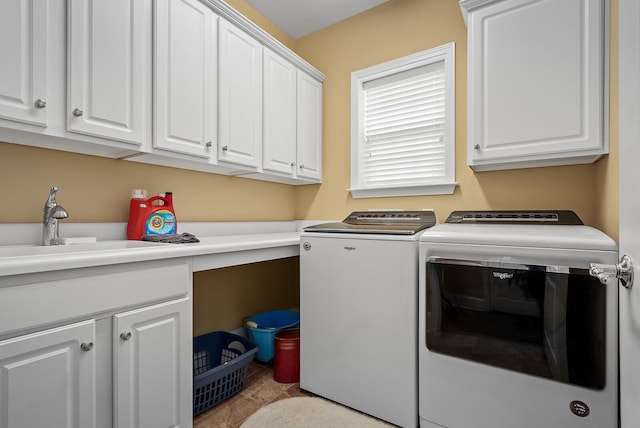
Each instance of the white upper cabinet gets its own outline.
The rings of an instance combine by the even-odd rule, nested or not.
[[[222,174],[293,184],[303,184],[319,181],[321,120],[319,103],[324,75],[221,0],[0,0],[0,120],[1,142],[5,142]]]
[[[608,4],[607,0],[462,0],[461,4],[468,26],[468,165],[477,171],[593,162],[608,151],[607,87],[606,82],[608,57],[606,53]]]
[[[317,182],[322,180],[322,83],[311,76],[299,70],[297,81],[297,102],[298,106],[297,123],[297,174],[298,178],[309,179]]]
[[[218,160],[251,167],[260,167],[262,163],[262,90],[263,77],[262,48],[261,43],[238,27],[220,17],[219,28],[219,131]]]
[[[300,180],[317,182],[321,180],[321,155],[322,143],[321,139],[322,115],[322,86],[321,82],[295,67],[281,56],[265,48],[264,66],[264,150],[263,169],[285,174]]]
[[[5,0],[0,3],[0,58],[2,58],[0,85],[0,118],[18,121],[43,126],[47,125],[47,103],[49,99],[47,89],[47,72],[49,5],[48,1],[30,0]]]
[[[297,70],[289,61],[265,47],[264,54],[264,126],[263,169],[293,175],[296,171],[296,121],[297,113],[296,102]]]
[[[203,4],[196,0],[156,0],[155,5],[155,50],[154,71],[155,75],[154,136],[154,147],[178,153],[209,159],[216,140],[217,127],[216,42],[217,16]]]
[[[147,0],[70,0],[68,4],[68,56],[68,78],[67,129],[72,132],[108,138],[141,146],[149,133],[150,119],[151,61],[151,2]]]

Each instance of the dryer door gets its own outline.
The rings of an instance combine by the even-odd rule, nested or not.
[[[558,381],[595,389],[604,389],[606,372],[605,362],[606,300],[606,288],[585,269],[500,263],[481,261],[429,258],[426,269],[427,303],[427,346],[430,351]]]

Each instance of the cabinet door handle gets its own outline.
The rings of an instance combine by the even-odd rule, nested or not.
[[[81,343],[80,347],[82,351],[87,352],[92,350],[94,346],[93,342],[85,342]]]
[[[120,334],[120,339],[124,341],[126,341],[130,339],[132,335],[133,334],[129,331],[125,331]]]
[[[73,115],[77,117],[79,117],[83,115],[83,110],[79,109],[80,108],[75,108],[72,112]]]
[[[37,108],[41,109],[46,107],[46,103],[45,100],[41,99],[37,99],[34,104],[36,108]]]
[[[221,148],[223,152],[227,152],[228,150],[228,145],[225,145]]]
[[[302,164],[298,167],[302,170],[306,169],[304,168],[306,167]]]
[[[480,148],[480,144],[474,144],[474,146],[473,146],[475,150],[479,150]]]
[[[295,167],[296,163],[295,162],[291,162],[290,165],[292,168]]]
[[[212,141],[207,141],[205,144],[205,145],[207,148],[211,148],[213,144]]]

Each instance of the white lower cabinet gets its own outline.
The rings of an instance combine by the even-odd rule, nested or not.
[[[178,300],[138,309],[115,315],[113,320],[114,330],[114,405],[118,428],[151,427],[187,427],[192,413],[191,384],[183,381],[193,376],[186,362],[192,360],[192,348],[184,343],[190,332],[190,320],[187,316],[191,302],[187,297]]]
[[[0,341],[0,427],[5,428],[41,427],[96,428],[95,372],[96,368],[94,343],[95,339],[95,320],[85,321]]]
[[[0,428],[62,427],[67,428],[139,428],[154,427],[192,428],[192,313],[190,293],[192,274],[187,262],[166,260],[161,262],[144,262],[96,268],[49,272],[44,276],[40,274],[0,277]]]

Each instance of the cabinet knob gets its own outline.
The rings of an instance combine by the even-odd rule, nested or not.
[[[46,107],[46,102],[42,99],[37,99],[34,104],[36,108],[37,108],[41,109]]]
[[[85,342],[81,343],[80,347],[82,351],[87,352],[92,350],[94,346],[93,342]]]
[[[79,117],[83,115],[83,110],[79,109],[80,108],[75,108],[72,112],[73,115],[77,117]]]
[[[292,168],[296,166],[296,163],[295,162],[291,162],[290,165]]]
[[[228,150],[228,145],[225,145],[221,148],[223,152],[227,152]]]
[[[124,341],[126,341],[130,339],[132,335],[133,334],[129,331],[125,331],[120,334],[120,339]]]
[[[305,169],[305,167],[302,163],[299,167],[301,170]]]
[[[474,146],[473,146],[475,150],[479,150],[480,148],[480,144],[476,144],[478,143],[474,144]]]
[[[205,145],[207,148],[211,148],[213,144],[212,141],[207,141],[205,144]]]

